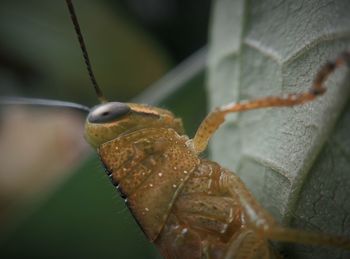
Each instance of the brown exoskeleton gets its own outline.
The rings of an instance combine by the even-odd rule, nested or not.
[[[274,250],[269,241],[280,241],[306,244],[329,245],[350,249],[350,240],[344,237],[338,237],[286,228],[277,223],[268,212],[263,209],[238,177],[230,171],[211,161],[199,158],[199,154],[205,150],[210,138],[224,121],[227,114],[261,108],[291,106],[302,104],[313,100],[325,92],[324,82],[335,69],[344,64],[350,65],[350,53],[346,52],[339,56],[334,62],[330,62],[321,67],[309,91],[301,93],[267,97],[259,99],[228,104],[211,112],[200,125],[193,139],[186,136],[180,119],[167,110],[140,104],[113,102],[106,102],[93,76],[88,57],[71,1],[67,1],[83,52],[85,60],[97,94],[102,103],[91,110],[86,120],[85,131],[86,139],[97,151],[113,184],[117,186],[132,213],[149,240],[157,246],[165,258],[279,258],[279,254]]]

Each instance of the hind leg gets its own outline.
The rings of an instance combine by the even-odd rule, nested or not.
[[[271,240],[304,244],[313,245],[332,246],[350,250],[350,239],[345,237],[339,236],[330,235],[322,233],[312,232],[302,231],[304,230],[286,228],[279,226],[274,226],[269,230],[264,233],[266,237]]]
[[[236,233],[232,238],[230,244],[224,257],[226,259],[233,259],[231,258],[240,259],[280,259],[282,258],[277,251],[275,251],[268,241],[267,239],[263,238],[254,231],[248,228],[243,228],[240,232]]]
[[[314,245],[321,245],[338,247],[350,250],[350,239],[345,237],[328,235],[329,234],[309,232],[301,230],[284,227],[274,220],[272,216],[263,208],[259,204],[248,190],[239,177],[229,172],[225,172],[221,178],[221,188],[231,193],[232,197],[239,200],[242,208],[242,215],[245,226],[253,231],[263,240],[269,240]]]

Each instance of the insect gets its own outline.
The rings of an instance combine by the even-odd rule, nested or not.
[[[331,72],[342,64],[350,62],[350,53],[344,53],[333,63],[328,63],[321,68],[310,91],[298,94],[291,94],[280,97],[269,97],[251,101],[234,103],[221,107],[209,114],[200,126],[194,138],[190,139],[185,135],[180,120],[169,111],[145,105],[114,102],[107,102],[94,79],[93,83],[97,94],[102,104],[93,108],[87,118],[85,129],[86,139],[98,152],[111,180],[120,190],[135,218],[149,239],[154,242],[164,256],[168,258],[184,257],[189,258],[268,258],[279,257],[268,240],[295,242],[307,244],[322,244],[350,248],[350,241],[344,238],[310,233],[282,227],[259,205],[237,176],[214,162],[202,159],[198,155],[206,149],[208,141],[225,119],[225,115],[229,113],[274,106],[292,106],[314,100],[318,95],[322,95],[325,90],[323,83]],[[91,78],[95,78],[89,64],[89,60],[71,2],[67,1],[71,11]]]

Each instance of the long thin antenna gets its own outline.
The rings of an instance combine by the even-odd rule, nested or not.
[[[82,112],[86,114],[90,112],[90,110],[88,107],[78,104],[70,102],[61,101],[55,100],[41,99],[31,98],[19,97],[1,96],[0,99],[0,109],[2,106],[17,105],[22,105],[26,106],[26,105],[31,107],[36,106],[52,107],[57,108],[65,108],[74,109]]]
[[[107,100],[104,96],[101,89],[98,85],[92,70],[92,68],[88,54],[83,37],[75,11],[71,0],[66,0],[67,5],[69,10],[72,22],[74,26],[83,55],[85,63],[87,67],[88,72],[93,85],[97,96],[101,103],[106,102],[107,102]]]

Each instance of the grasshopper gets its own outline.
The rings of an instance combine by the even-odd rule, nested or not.
[[[88,54],[73,6],[70,0],[66,0],[95,92],[101,103],[90,110],[85,123],[85,139],[97,152],[111,181],[118,189],[135,219],[149,240],[157,246],[161,254],[166,258],[280,258],[280,254],[275,250],[270,241],[277,241],[316,245],[327,245],[350,249],[350,240],[346,238],[288,228],[281,225],[259,204],[238,176],[229,170],[212,161],[200,158],[200,154],[207,149],[209,139],[224,122],[226,114],[270,107],[286,107],[300,105],[314,100],[326,92],[324,83],[334,70],[341,66],[350,64],[350,52],[344,52],[333,62],[329,62],[321,66],[309,90],[301,93],[292,93],[281,96],[273,96],[227,104],[214,110],[203,120],[193,138],[189,138],[185,133],[181,120],[168,110],[137,103],[108,102],[97,83],[92,70]]]
[[[206,149],[210,138],[225,120],[225,116],[230,113],[270,107],[278,107],[299,105],[308,102],[325,93],[324,81],[339,66],[350,63],[350,53],[346,52],[341,55],[333,62],[328,62],[320,68],[309,91],[281,96],[274,96],[228,104],[218,108],[209,114],[203,121],[192,139],[185,135],[181,120],[166,110],[151,106],[133,103],[107,102],[93,75],[89,59],[73,6],[70,1],[67,1],[86,64],[96,92],[101,104],[92,108],[87,118],[85,126],[85,137],[92,147],[96,149],[111,181],[117,187],[134,217],[149,240],[157,246],[164,257],[169,258],[183,257],[188,258],[273,258],[278,256],[270,244],[269,240],[312,244],[331,245],[350,248],[350,243],[348,239],[286,228],[278,224],[268,212],[261,207],[240,179],[231,172],[214,162],[199,158],[200,154]]]

